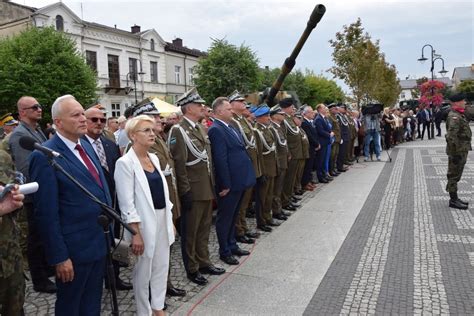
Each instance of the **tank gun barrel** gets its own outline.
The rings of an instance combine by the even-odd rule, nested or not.
[[[326,10],[325,5],[319,4],[315,6],[305,29],[298,42],[294,48],[290,56],[286,58],[279,75],[275,82],[273,84],[269,93],[266,101],[269,106],[272,106],[274,103],[274,99],[276,95],[280,89],[285,78],[291,71],[295,65],[296,59],[305,43],[312,31],[317,25],[323,16]]]

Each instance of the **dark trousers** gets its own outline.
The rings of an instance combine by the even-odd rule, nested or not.
[[[232,251],[238,249],[235,236],[235,225],[239,212],[241,200],[245,191],[230,191],[223,197],[217,196],[217,204],[218,208],[215,226],[219,245],[219,252],[220,256],[228,256],[232,255]]]
[[[441,136],[441,122],[443,121],[439,120],[435,120],[435,124],[437,132],[437,135],[435,136]]]
[[[326,176],[324,171],[324,167],[326,159],[327,153],[327,145],[322,145],[320,150],[316,153],[317,169],[316,170],[318,179],[320,180]]]
[[[40,233],[39,233],[34,216],[34,208],[33,203],[27,203],[23,204],[26,211],[28,224],[27,247],[27,251],[28,263],[32,279],[33,284],[40,284],[45,281],[48,277],[49,267],[46,260],[45,253]]]
[[[303,188],[305,186],[312,180],[312,176],[311,174],[314,164],[314,162],[316,158],[316,153],[313,149],[311,153],[310,151],[310,157],[307,159],[306,159],[302,176],[301,180],[301,184]]]
[[[105,256],[101,259],[91,263],[75,264],[73,261],[74,275],[73,281],[64,283],[57,279],[56,284],[58,289],[55,310],[55,315],[59,316],[100,315],[101,308],[102,286],[106,261]]]
[[[427,130],[427,133],[428,139],[431,139],[432,137],[431,133],[430,122],[423,122],[423,127],[421,137],[422,140],[424,138],[425,130]]]
[[[339,151],[337,156],[337,160],[336,166],[337,164],[337,169],[340,170],[344,169],[344,164],[347,153],[348,147],[349,144],[348,139],[343,139],[343,143],[339,145]]]

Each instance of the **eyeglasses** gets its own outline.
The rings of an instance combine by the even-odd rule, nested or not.
[[[96,122],[100,121],[100,123],[105,124],[107,120],[106,118],[100,118],[94,117],[92,118],[88,118],[94,123],[98,123]]]
[[[33,104],[35,105],[22,109],[24,110],[33,109],[35,111],[39,111],[37,110],[42,109],[42,106],[39,104]]]
[[[147,129],[136,130],[136,132],[141,132],[147,134],[154,134],[154,132],[152,128],[145,128]]]

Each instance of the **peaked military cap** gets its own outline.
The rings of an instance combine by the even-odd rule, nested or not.
[[[273,106],[270,110],[270,115],[279,114],[285,114],[285,112],[281,109],[280,105],[276,104],[278,105]]]
[[[0,126],[5,126],[3,125],[10,126],[18,124],[18,121],[13,118],[12,113],[7,113],[1,116],[0,117]]]
[[[466,95],[462,93],[457,93],[459,94],[455,94],[448,98],[452,102],[458,102],[466,99]]]
[[[155,106],[153,102],[152,102],[141,105],[138,105],[133,108],[131,115],[133,117],[135,117],[142,114],[151,115],[159,115],[160,113],[156,107]]]
[[[265,104],[263,104],[259,106],[254,113],[255,117],[260,117],[271,114],[270,113],[270,108]]]
[[[328,105],[327,108],[330,109],[334,107],[335,107],[339,106],[335,103],[332,103]]]
[[[228,96],[229,102],[238,101],[245,101],[245,98],[242,96],[240,94],[237,90],[233,90],[235,91],[233,92],[232,93],[229,97]]]
[[[291,98],[286,98],[279,101],[280,108],[281,107],[282,108],[287,108],[293,105],[294,103],[293,99]]]
[[[205,100],[201,98],[196,89],[197,88],[192,88],[192,89],[183,94],[176,102],[176,106],[177,106],[181,107],[191,103],[206,104]]]

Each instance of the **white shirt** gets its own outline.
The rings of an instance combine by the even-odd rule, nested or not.
[[[59,131],[57,131],[57,133],[58,137],[62,140],[71,151],[87,169],[87,166],[80,155],[78,150],[76,149],[75,148],[77,144],[79,144],[83,147],[82,142],[81,144],[80,138],[77,143],[74,142],[61,135]],[[92,163],[97,172],[97,169],[92,161],[92,159],[90,159]]]

